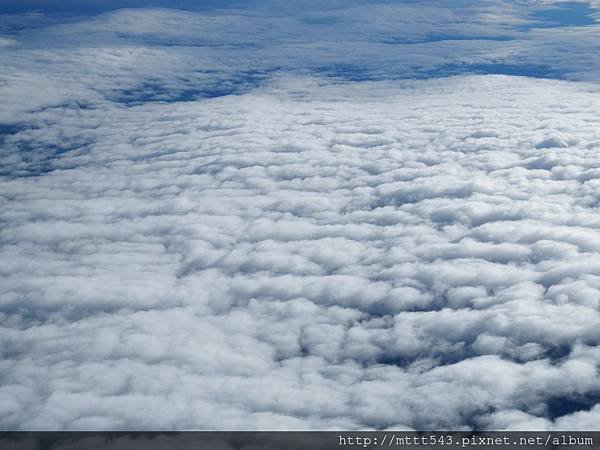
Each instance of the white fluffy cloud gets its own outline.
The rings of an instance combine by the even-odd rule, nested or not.
[[[552,398],[597,396],[598,295],[600,284],[598,192],[598,90],[594,85],[498,76],[479,76],[427,81],[333,84],[316,79],[282,78],[271,87],[246,94],[201,101],[90,109],[62,107],[36,113],[46,129],[19,131],[5,138],[5,147],[35,141],[40,149],[58,147],[61,141],[87,143],[37,166],[26,160],[13,162],[14,175],[2,181],[3,362],[3,428],[197,428],[458,427],[477,424],[510,424],[511,411],[545,418]],[[32,177],[28,170],[53,170]]]
[[[82,23],[59,25],[18,36],[3,55],[3,88],[0,199],[0,377],[0,427],[4,429],[176,429],[505,428],[589,428],[599,416],[600,267],[600,89],[593,83],[488,75],[421,80],[354,81],[280,72],[251,89],[238,86],[257,84],[227,67],[228,58],[253,52],[211,48],[241,41],[237,32],[257,20],[249,38],[274,31],[260,18],[229,28],[240,17],[207,18],[200,14],[152,10],[116,12]],[[235,95],[185,99],[186,88],[220,86],[229,80]],[[261,55],[286,55],[287,42],[239,61],[243,71],[252,69]],[[556,35],[532,36],[527,52],[553,44]],[[597,57],[587,66],[573,63],[573,73],[592,73]],[[325,57],[311,42],[306,54],[317,61]],[[422,56],[434,60],[443,43]],[[504,51],[517,45],[490,41]],[[579,34],[580,47],[592,51]],[[568,69],[568,54],[559,64]],[[166,41],[183,48],[165,48]]]

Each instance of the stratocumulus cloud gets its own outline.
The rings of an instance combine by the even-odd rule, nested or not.
[[[163,10],[123,10],[76,22],[53,25],[11,37],[4,54],[3,85],[0,217],[1,326],[0,331],[0,426],[4,429],[459,429],[591,429],[600,417],[600,348],[600,89],[592,69],[599,64],[597,56],[585,67],[568,55],[554,62],[566,73],[565,80],[486,74],[403,81],[383,70],[390,54],[375,62],[376,76],[368,80],[298,70],[321,62],[318,48],[301,51],[294,18],[288,31],[302,66],[294,67],[284,48],[265,47],[272,19]],[[500,52],[532,60],[541,47],[548,56],[559,47],[554,36],[541,30],[514,44],[483,40]],[[239,74],[222,61],[253,53],[236,47],[247,31],[270,62],[251,78],[259,57],[243,56]],[[502,28],[526,20],[503,2],[477,14]],[[361,38],[367,52],[391,24],[373,20],[377,25]],[[567,36],[584,55],[593,50],[584,29]],[[400,53],[434,61],[448,43],[444,39],[422,54]],[[427,12],[443,24],[449,9],[431,7]],[[349,9],[334,20],[349,21],[357,12]],[[462,39],[457,48],[467,54],[474,44]],[[312,23],[333,19],[321,11]],[[287,68],[275,71],[273,59]],[[345,35],[344,25],[332,30]]]

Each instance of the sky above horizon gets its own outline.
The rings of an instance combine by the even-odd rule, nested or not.
[[[0,430],[247,429],[597,429],[600,408],[600,2],[543,0],[285,1],[3,1],[0,11]]]

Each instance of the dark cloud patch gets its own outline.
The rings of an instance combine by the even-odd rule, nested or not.
[[[510,41],[516,38],[512,36],[475,36],[457,35],[431,34],[419,39],[414,39],[399,37],[401,38],[386,37],[383,43],[388,44],[397,44],[401,45],[433,43],[447,41],[468,41],[472,40],[477,41],[485,41],[489,40],[494,41]]]
[[[108,95],[109,100],[131,106],[138,105],[148,102],[170,102],[193,101],[232,95],[239,95],[261,86],[279,70],[275,68],[264,72],[250,71],[232,74],[231,78],[227,73],[217,75],[217,80],[210,81],[200,88],[195,81],[187,79],[182,81],[184,85],[177,89],[163,84],[160,80],[152,81],[145,81],[139,86],[120,91],[115,95]]]
[[[15,124],[0,124],[0,139],[4,140],[9,135],[13,135],[24,129],[25,127],[21,125]]]
[[[555,5],[549,5],[542,9],[533,12],[531,16],[533,23],[521,28],[527,30],[534,28],[552,28],[569,27],[594,25],[597,23],[593,16],[597,11],[587,2],[559,2]]]
[[[593,394],[583,397],[563,397],[553,398],[549,400],[547,405],[549,417],[553,420],[560,417],[583,411],[586,412],[590,411],[596,404],[600,403],[600,394]]]

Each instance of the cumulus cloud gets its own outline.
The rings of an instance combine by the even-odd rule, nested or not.
[[[401,81],[387,69],[372,81],[312,72],[331,52],[299,38],[306,27],[322,27],[332,40],[347,33],[345,26],[323,27],[327,21],[349,21],[359,13],[350,9],[310,17],[289,16],[278,25],[272,17],[156,10],[127,10],[21,33],[1,56],[3,84],[0,219],[1,326],[0,331],[0,426],[4,429],[347,429],[589,428],[599,414],[600,266],[600,152],[600,89],[596,83],[496,75],[472,75]],[[550,59],[557,36],[531,30],[519,41],[456,40],[457,55],[496,48],[526,65],[540,47]],[[382,68],[391,57],[405,68],[419,60],[436,61],[449,43],[443,39],[436,43],[403,43],[397,53],[376,52],[370,67]],[[359,59],[381,43],[373,42],[391,31],[386,20],[369,22],[369,5],[358,9],[372,26],[353,44]],[[568,54],[557,62],[564,71],[590,78],[597,57],[584,67]],[[504,3],[489,3],[481,13],[486,26],[503,15],[521,16]],[[413,5],[384,5],[393,15],[396,8],[442,21],[449,9],[420,10]],[[594,48],[585,31],[575,30],[570,38],[591,54]]]
[[[204,428],[453,427],[506,418],[512,409],[537,417],[548,417],[548,404],[555,397],[595,395],[599,387],[593,349],[599,337],[598,291],[600,274],[596,181],[598,131],[594,119],[600,99],[596,86],[520,78],[481,76],[419,82],[334,84],[315,79],[281,78],[274,86],[243,95],[202,101],[90,109],[58,108],[36,113],[66,142],[88,141],[86,146],[53,157],[41,176],[31,176],[31,163],[13,164],[14,174],[3,181],[2,239],[4,388],[4,428],[95,428],[161,427]],[[21,130],[5,138],[5,147],[36,138],[41,149],[58,145],[52,133]],[[556,134],[557,123],[570,147],[538,145]]]

